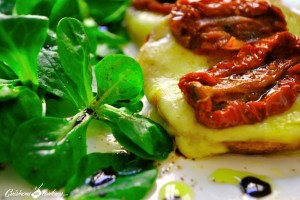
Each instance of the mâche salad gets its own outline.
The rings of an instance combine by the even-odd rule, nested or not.
[[[139,64],[131,57],[124,55],[123,48],[129,41],[122,25],[123,14],[131,1],[75,1],[68,0],[46,1],[21,1],[1,1],[0,29],[1,35],[0,43],[1,77],[0,87],[1,145],[0,162],[4,169],[9,165],[22,177],[34,186],[50,189],[62,189],[66,197],[77,199],[88,199],[99,196],[111,199],[139,199],[146,195],[154,185],[158,172],[153,162],[157,160],[164,160],[173,149],[173,140],[162,127],[154,121],[139,114],[143,106],[141,101],[143,97],[143,76]],[[87,153],[87,130],[91,121],[99,121],[110,127],[111,131],[118,142],[122,147],[118,153],[103,153],[99,152]]]

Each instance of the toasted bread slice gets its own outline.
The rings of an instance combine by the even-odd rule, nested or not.
[[[199,70],[206,70],[220,60],[202,55],[197,55],[179,45],[174,38],[170,31],[168,24],[169,16],[161,16],[159,23],[157,23],[148,38],[147,42],[143,45],[137,58],[142,67],[145,79],[145,93],[148,100],[154,108],[154,113],[158,113],[158,117],[151,116],[164,126],[170,134],[174,136],[177,148],[185,156],[191,158],[199,158],[212,155],[229,152],[250,154],[257,153],[265,153],[280,152],[288,150],[300,149],[300,96],[290,109],[282,114],[270,117],[261,122],[249,125],[243,125],[222,129],[212,129],[205,126],[198,122],[195,118],[194,111],[186,102],[183,95],[178,87],[178,82],[181,77],[187,73]],[[288,29],[292,34],[300,35],[300,28],[294,24],[300,20],[300,16],[292,12],[286,8],[282,8],[288,24]],[[274,0],[277,5],[282,6],[279,2]]]

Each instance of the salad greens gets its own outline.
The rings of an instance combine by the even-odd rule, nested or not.
[[[15,3],[16,0],[1,0],[0,3],[0,13],[7,14],[12,14],[12,10],[14,9]]]
[[[63,187],[73,173],[78,162],[86,153],[86,136],[85,134],[88,123],[90,121],[91,117],[84,113],[79,113],[70,120],[61,118],[49,117],[39,117],[33,118],[19,125],[15,133],[11,146],[12,156],[13,158],[12,163],[15,170],[28,181],[34,185],[38,185],[43,183],[44,187],[54,189]]]
[[[1,33],[0,42],[0,60],[6,64],[18,77],[24,85],[31,87],[32,89],[36,89],[38,85],[37,64],[37,57],[40,50],[45,40],[47,31],[48,23],[48,18],[41,16],[14,16],[0,15],[0,35]],[[23,33],[22,37],[20,37],[20,33]]]
[[[92,78],[91,67],[89,64],[89,49],[88,40],[83,27],[80,22],[73,18],[63,18],[59,23],[57,27],[57,37],[58,53],[60,60],[60,62],[63,67],[65,75],[70,78],[70,80],[73,84],[73,88],[76,88],[74,95],[77,94],[76,99],[72,99],[74,103],[81,103],[77,105],[80,108],[88,105],[93,100],[92,83]],[[70,63],[70,57],[72,60]]]
[[[21,123],[36,117],[42,116],[42,105],[41,100],[37,94],[33,91],[27,87],[23,86],[15,86],[12,84],[8,84],[2,83],[0,86],[0,128],[1,132],[0,137],[0,163],[6,163],[11,161],[10,148],[11,141],[17,128]],[[27,108],[30,107],[30,109]]]
[[[95,74],[97,82],[99,101],[101,104],[106,103],[110,104],[114,104],[118,102],[134,100],[135,97],[139,97],[139,94],[143,92],[143,80],[142,76],[142,71],[137,62],[133,59],[117,55],[109,55],[96,64],[95,69]]]
[[[60,19],[64,17],[72,17],[81,20],[83,19],[82,16],[80,8],[80,1],[78,0],[17,0],[16,5],[16,12],[20,15],[39,15],[48,17],[50,22],[50,27],[55,28]]]
[[[129,40],[121,24],[124,12],[130,4],[129,0],[96,1],[84,0],[15,0],[0,0],[0,68],[0,164],[11,164],[16,172],[33,185],[51,189],[64,189],[65,194],[71,199],[111,198],[116,199],[142,199],[154,185],[158,172],[154,165],[154,161],[166,159],[168,155],[173,149],[172,139],[160,125],[138,113],[142,108],[143,87],[144,81],[140,66],[134,59],[123,54],[123,47]],[[87,153],[87,130],[92,120],[98,120],[110,127],[112,133],[123,149],[123,153]]]
[[[88,5],[90,9],[89,10],[91,16],[96,20],[98,24],[104,24],[109,22],[118,21],[122,20],[123,14],[126,10],[130,3],[130,0],[125,0],[121,1],[119,0],[101,1],[89,0],[85,0]],[[100,8],[106,8],[104,9],[98,9]]]

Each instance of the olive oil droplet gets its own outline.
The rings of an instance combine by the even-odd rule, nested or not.
[[[164,185],[162,187],[159,192],[159,196],[158,200],[193,200],[194,198],[194,196],[192,188],[187,184],[183,182],[173,181],[168,183],[167,183]]]

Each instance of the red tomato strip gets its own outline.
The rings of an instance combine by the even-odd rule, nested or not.
[[[279,8],[269,4],[267,1],[255,0],[200,0],[196,1],[182,0],[178,0],[171,13],[170,27],[174,36],[179,43],[186,48],[200,54],[207,53],[215,53],[216,51],[229,52],[238,51],[245,43],[252,42],[261,38],[267,37],[277,32],[286,31],[286,22],[283,14]]]
[[[245,124],[252,124],[261,121],[270,116],[282,113],[290,108],[296,100],[300,87],[300,40],[295,36],[287,32],[280,32],[272,36],[244,45],[233,59],[221,62],[204,72],[192,72],[182,77],[179,82],[179,86],[189,104],[195,109],[196,117],[200,122],[209,127],[214,128],[223,128]]]
[[[167,1],[159,0],[132,0],[132,1],[131,5],[137,9],[140,10],[144,10],[153,12],[158,13],[165,15],[169,14],[170,13],[172,8],[175,4],[176,0],[172,1],[173,0],[165,0]]]

